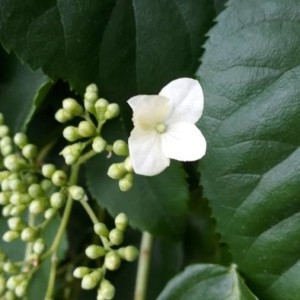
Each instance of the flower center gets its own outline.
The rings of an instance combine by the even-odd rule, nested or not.
[[[166,133],[167,127],[164,123],[158,123],[155,127],[156,132],[160,134],[164,133],[165,131]]]

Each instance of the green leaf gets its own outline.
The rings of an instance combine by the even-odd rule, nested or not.
[[[300,115],[300,58],[299,54],[300,36],[300,20],[299,2],[291,0],[287,1],[273,0],[260,1],[230,0],[227,8],[218,18],[218,23],[210,33],[210,37],[205,46],[206,52],[203,58],[203,63],[198,72],[206,98],[205,112],[199,126],[206,136],[208,144],[208,151],[200,166],[205,196],[210,199],[214,217],[217,219],[218,229],[224,241],[228,243],[234,259],[248,281],[261,299],[291,300],[299,298],[300,254],[300,166],[300,129],[299,125]]]
[[[209,264],[199,264],[197,265],[192,265],[188,267],[181,273],[171,280],[167,285],[158,298],[158,300],[202,300],[251,300],[258,299],[250,291],[245,284],[242,278],[238,274],[234,265],[229,268],[217,265]]]
[[[101,91],[110,97],[124,100],[138,92],[158,92],[163,85],[176,77],[183,76],[191,76],[196,69],[205,33],[212,23],[214,15],[213,1],[203,0],[154,0],[150,1],[132,0],[118,0],[43,1],[37,2],[33,0],[20,1],[16,0],[0,0],[0,39],[7,50],[16,52],[18,57],[30,65],[34,69],[41,68],[53,79],[61,78],[69,82],[71,86],[80,91],[91,82],[95,82],[101,85]]]
[[[24,130],[27,123],[30,119],[35,109],[35,101],[40,102],[48,90],[51,85],[41,71],[32,72],[28,67],[22,66],[13,55],[7,55],[0,47],[0,58],[1,62],[0,75],[0,110],[4,115],[6,122],[14,133],[21,130]],[[41,90],[37,91],[41,86]]]
[[[156,235],[170,237],[178,237],[182,234],[187,207],[188,192],[184,174],[179,164],[175,163],[170,166],[166,171],[157,176],[152,177],[136,176],[134,178],[133,188],[126,192],[120,192],[118,185],[118,181],[110,178],[106,175],[109,165],[113,163],[112,159],[106,159],[103,155],[99,155],[89,161],[86,167],[86,173],[88,188],[92,195],[102,207],[106,207],[113,216],[121,212],[126,213],[130,221],[132,227],[148,231]]]

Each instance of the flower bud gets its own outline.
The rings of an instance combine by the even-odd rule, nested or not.
[[[47,179],[43,179],[40,183],[40,185],[43,191],[46,192],[50,190],[53,186],[52,182],[50,181],[52,180]]]
[[[5,170],[6,171],[0,171],[0,182],[7,178],[11,173],[9,171]]]
[[[82,200],[84,198],[85,194],[85,192],[83,188],[79,186],[74,185],[69,187],[69,192],[71,196],[74,200]]]
[[[40,255],[41,254],[45,251],[46,247],[46,245],[43,239],[40,238],[36,240],[33,245],[33,250],[36,254]]]
[[[20,231],[24,228],[25,224],[25,222],[19,217],[12,217],[8,219],[7,224],[8,222],[8,228],[9,226],[10,230],[15,231]]]
[[[20,148],[23,148],[26,144],[27,146],[28,140],[27,135],[21,132],[15,134],[13,139],[15,144]]]
[[[97,296],[97,300],[110,300],[114,298],[115,294],[115,288],[108,280],[104,279],[101,283],[98,292]]]
[[[15,291],[16,296],[20,298],[24,298],[22,297],[26,296],[28,285],[29,284],[25,281],[22,282],[16,286]]]
[[[131,262],[135,260],[138,256],[139,252],[137,248],[133,246],[126,246],[128,247],[120,248],[118,250],[118,254],[124,259],[129,262]]]
[[[5,271],[7,273],[16,273],[20,270],[19,269],[12,261],[7,261],[3,263],[3,271]]]
[[[42,172],[43,176],[45,176],[47,178],[51,178],[54,173],[56,170],[56,169],[55,165],[51,164],[46,164],[42,166]]]
[[[113,151],[116,155],[121,156],[128,156],[129,152],[128,148],[128,144],[125,141],[121,140],[116,140],[113,145]]]
[[[130,157],[129,156],[125,159],[124,163],[124,167],[127,172],[132,173],[133,171],[133,169]]]
[[[10,130],[9,131],[9,127],[5,125],[0,125],[0,138],[2,138],[8,135]]]
[[[90,273],[90,268],[81,266],[81,267],[74,268],[76,269],[73,272],[73,276],[76,278],[80,279],[84,277],[86,275]]]
[[[115,221],[116,228],[122,231],[126,231],[125,230],[128,224],[128,219],[126,215],[127,214],[121,213],[120,213],[116,216]]]
[[[8,204],[10,199],[10,194],[12,193],[5,191],[7,192],[0,192],[0,205],[2,205],[3,206]]]
[[[19,216],[26,210],[26,206],[24,205],[16,205],[18,206],[14,206],[11,208],[10,215],[13,216]]]
[[[56,192],[52,194],[50,198],[50,203],[52,207],[58,209],[60,208],[65,204],[66,200],[66,195],[64,193],[60,192]]]
[[[35,240],[37,236],[37,230],[31,227],[27,227],[23,229],[21,233],[21,240],[25,242],[31,242],[35,241]]]
[[[36,175],[31,173],[27,173],[26,175],[25,173],[24,180],[27,185],[31,185],[33,183],[37,183],[38,181],[38,179]]]
[[[91,137],[95,135],[96,133],[96,129],[94,125],[87,121],[81,121],[78,126],[78,134],[82,137]]]
[[[11,155],[6,156],[3,161],[4,166],[9,170],[13,172],[19,171],[24,165],[24,161],[21,158],[14,154],[9,154]]]
[[[2,208],[2,216],[7,217],[11,215],[11,212],[14,207],[12,204],[9,204],[5,206]]]
[[[2,237],[3,241],[7,242],[11,242],[19,238],[20,235],[19,232],[11,230],[10,230],[6,232],[5,232],[3,236]]]
[[[16,179],[11,179],[9,182],[10,189],[13,191],[20,192],[25,192],[26,190],[25,184],[18,178],[14,178]]]
[[[77,128],[73,126],[70,126],[66,127],[63,131],[63,135],[66,140],[70,142],[73,142],[79,139],[80,138],[81,138],[80,134],[78,132],[78,128]]]
[[[86,275],[82,278],[81,285],[81,287],[86,290],[94,289],[99,282],[101,278],[102,274],[101,270],[96,270]]]
[[[89,84],[86,88],[86,92],[91,93],[98,94],[98,88],[96,84],[92,83],[93,84]]]
[[[67,183],[67,179],[68,179],[67,175],[64,171],[60,170],[56,170],[53,174],[51,178],[52,181],[55,186],[59,186],[59,187],[63,186]]]
[[[73,117],[70,113],[65,110],[65,109],[62,108],[58,110],[55,114],[55,118],[58,122],[63,123],[65,123],[71,120]]]
[[[4,295],[4,298],[2,299],[9,300],[16,300],[16,297],[14,291],[8,290],[7,290]]]
[[[36,215],[44,212],[46,209],[48,205],[48,203],[47,198],[37,198],[32,201],[29,206],[29,210],[32,214]]]
[[[35,183],[34,183],[30,185],[28,189],[28,194],[33,198],[39,197],[44,195],[44,192],[42,188],[39,184]]]
[[[23,201],[23,199],[22,194],[19,192],[15,192],[13,193],[12,193],[9,200],[11,204],[16,205],[14,206],[21,205]]]
[[[27,144],[27,145],[23,147],[22,151],[22,155],[26,158],[30,160],[34,159],[36,157],[38,150],[36,146],[32,144]]]
[[[105,250],[103,247],[96,245],[89,245],[85,250],[85,255],[91,259],[96,259],[104,255],[106,251]]]
[[[11,154],[12,154],[14,149],[13,149],[12,145],[8,144],[8,145],[1,146],[1,152],[2,156],[6,157],[7,156]]]
[[[109,232],[105,224],[103,223],[98,223],[94,225],[94,232],[98,235],[102,237],[108,237],[109,233]]]
[[[123,231],[122,231],[118,229],[112,229],[109,234],[109,240],[110,240],[112,244],[116,245],[120,245],[123,241],[124,237]]]
[[[106,110],[105,113],[105,119],[111,119],[118,116],[120,112],[120,110],[119,105],[115,103],[112,103],[108,105]]]
[[[76,163],[78,160],[80,156],[83,149],[83,144],[79,142],[65,147],[61,152],[60,154],[64,156],[65,161],[67,165],[71,165]]]
[[[121,261],[121,259],[119,255],[115,251],[111,251],[107,253],[105,257],[104,262],[105,267],[109,270],[116,270],[120,267]]]
[[[121,191],[125,192],[131,189],[133,185],[133,175],[131,173],[127,173],[125,177],[120,179],[119,182],[119,187]]]
[[[126,171],[124,167],[123,163],[113,163],[109,168],[107,174],[110,178],[115,179],[121,179],[126,173]]]
[[[82,106],[74,99],[70,98],[66,98],[68,99],[64,99],[62,103],[63,109],[71,115],[74,116],[78,116],[82,115],[84,111],[83,110]]]
[[[92,147],[95,152],[100,153],[105,150],[106,144],[107,144],[105,140],[103,138],[99,137],[95,137],[93,140]]]
[[[95,109],[97,116],[99,120],[103,119],[104,115],[109,104],[109,102],[103,98],[101,98],[97,100],[95,104]]]
[[[54,208],[48,208],[44,213],[45,220],[46,219],[48,220],[54,217],[57,213],[57,210]]]

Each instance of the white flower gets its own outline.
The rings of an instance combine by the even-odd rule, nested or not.
[[[133,111],[133,119],[134,127],[128,140],[131,163],[136,174],[151,176],[161,173],[170,163],[170,159],[175,159],[181,161],[192,161],[200,159],[205,153],[206,149],[206,140],[195,124],[202,115],[204,100],[202,89],[198,81],[188,78],[180,78],[169,83],[160,91],[159,95],[141,95],[130,98],[128,102]]]

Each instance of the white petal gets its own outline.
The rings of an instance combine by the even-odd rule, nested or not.
[[[162,172],[170,163],[170,159],[165,156],[162,151],[161,142],[161,138],[163,136],[159,134],[154,131],[143,131],[135,127],[132,131],[128,141],[131,162],[135,173],[142,175],[151,176],[156,175]]]
[[[181,161],[192,161],[200,159],[205,154],[206,150],[206,141],[204,137],[198,128],[194,124],[186,123],[176,123],[168,126],[166,133],[162,134],[162,146],[163,152],[167,157]]]
[[[135,126],[141,129],[146,130],[154,130],[156,125],[160,123],[164,123],[168,116],[171,110],[170,100],[165,97],[157,95],[142,95],[133,97],[128,100],[129,105],[133,108],[133,121]]]
[[[167,97],[171,100],[171,104],[174,109],[171,113],[168,119],[168,123],[185,122],[196,123],[202,114],[204,103],[204,98],[202,89],[198,81],[190,78],[180,78],[172,81],[168,84],[160,91],[159,95]]]

